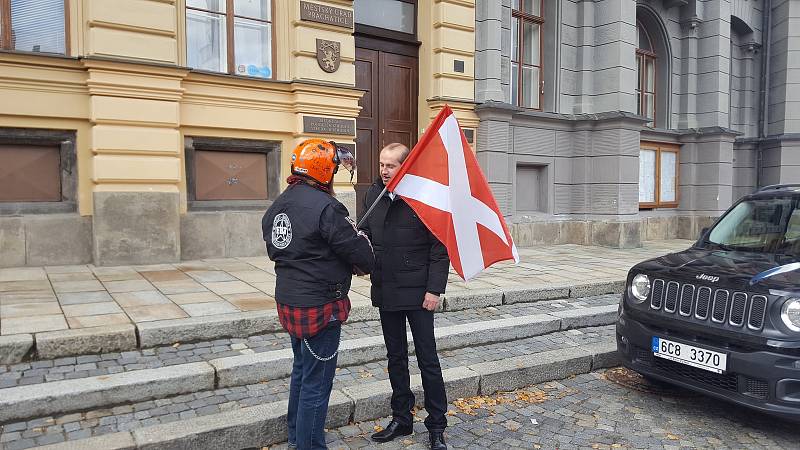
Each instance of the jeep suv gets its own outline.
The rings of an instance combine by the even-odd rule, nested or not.
[[[624,365],[646,377],[670,383],[788,419],[800,420],[800,185],[777,185],[767,187],[738,201],[708,229],[704,229],[700,238],[690,249],[643,262],[633,267],[628,274],[626,288],[621,300],[617,325],[617,346]]]

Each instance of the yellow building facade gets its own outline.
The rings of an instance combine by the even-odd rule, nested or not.
[[[99,265],[144,264],[206,258],[263,255],[260,221],[267,204],[285,187],[291,149],[303,139],[319,137],[355,146],[359,169],[354,190],[347,173],[337,174],[336,194],[355,214],[358,188],[369,182],[380,146],[398,139],[412,145],[444,104],[452,106],[469,137],[478,126],[474,110],[474,0],[339,0],[317,1],[279,0],[46,0],[40,2],[13,0],[2,11],[0,65],[0,266],[93,263]]]

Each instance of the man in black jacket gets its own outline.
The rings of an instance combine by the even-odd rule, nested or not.
[[[292,164],[288,187],[273,203],[262,219],[262,228],[269,258],[275,262],[276,283],[275,296],[280,323],[290,335],[294,358],[287,415],[289,447],[304,450],[327,449],[324,426],[336,365],[341,325],[348,317],[351,305],[348,296],[353,273],[369,273],[374,265],[374,257],[369,241],[363,232],[357,231],[344,206],[332,196],[332,180],[340,164],[352,171],[355,165],[351,153],[331,142],[310,138],[296,147],[291,157]]]
[[[430,232],[404,200],[390,193],[385,193],[362,226],[369,236],[375,251],[376,265],[371,275],[371,297],[373,305],[379,307],[382,328],[387,352],[389,376],[393,392],[391,400],[393,419],[385,429],[371,436],[376,442],[387,442],[412,433],[412,410],[416,399],[410,388],[406,320],[410,325],[423,384],[425,407],[428,413],[425,424],[429,432],[431,448],[437,450],[446,449],[443,432],[447,424],[446,416],[447,400],[434,335],[434,312],[445,289],[449,270],[449,260],[445,246]],[[380,177],[367,191],[364,206],[366,211],[378,197],[397,171],[410,151],[406,146],[397,143],[386,146],[380,153]]]

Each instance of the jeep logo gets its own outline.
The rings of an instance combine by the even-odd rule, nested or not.
[[[716,283],[720,278],[716,276],[710,276],[705,274],[701,274],[696,276],[696,279],[708,281],[712,283]]]

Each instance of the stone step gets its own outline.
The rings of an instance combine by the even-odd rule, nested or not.
[[[41,417],[25,422],[7,423],[0,433],[0,440],[11,450],[56,443],[47,449],[229,449],[266,446],[286,440],[285,416],[288,394],[288,378],[282,378],[264,383],[206,391],[133,404],[62,415]],[[547,381],[555,380],[617,364],[613,325],[560,331],[506,343],[499,343],[439,351],[449,400],[511,390]],[[383,361],[338,369],[331,398],[327,427],[338,427],[348,423],[375,419],[389,415],[391,388]],[[411,356],[412,387],[419,407],[425,401],[415,359]]]
[[[18,386],[0,390],[0,423],[41,415],[54,414],[159,398],[170,395],[258,383],[288,376],[291,370],[292,354],[289,348],[245,355],[222,357],[205,362],[187,363],[152,369],[143,369],[128,372]],[[438,349],[445,350],[512,341],[574,328],[612,324],[616,318],[616,303],[593,306],[499,319],[436,327]],[[339,367],[345,367],[385,359],[384,339],[379,335],[342,340],[339,356]]]
[[[100,353],[130,351],[180,343],[209,341],[225,338],[245,338],[250,336],[279,331],[280,325],[274,310],[214,315],[212,316],[147,322],[142,322],[132,325],[107,326],[13,335],[0,336],[0,364],[14,364],[27,360],[53,359],[63,357]],[[546,300],[573,298],[615,293],[621,293],[624,287],[624,280],[594,280],[560,285],[523,286],[491,289],[468,289],[451,292],[443,296],[441,311],[458,311],[483,307],[535,302]],[[350,321],[378,320],[378,311],[361,295],[354,303]]]

